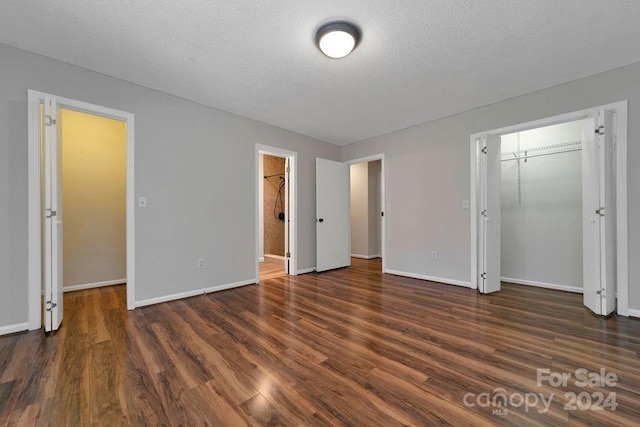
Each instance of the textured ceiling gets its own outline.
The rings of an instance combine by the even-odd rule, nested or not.
[[[1,42],[254,119],[342,145],[467,110],[568,81],[640,61],[640,1],[634,0],[360,0],[277,0],[149,0],[141,1],[121,0],[99,1],[75,0],[2,0],[0,7],[0,38]],[[347,18],[362,28],[362,42],[349,57],[332,61],[320,53],[313,43],[315,30],[322,24],[336,18]]]

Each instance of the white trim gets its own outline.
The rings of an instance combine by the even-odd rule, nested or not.
[[[28,321],[23,323],[19,323],[0,327],[0,336],[29,330],[29,325]]]
[[[41,212],[41,179],[40,174],[41,170],[40,135],[40,102],[44,100],[44,96],[37,92],[28,89],[28,224],[28,284],[27,288],[28,294],[28,330],[40,329],[42,325],[42,315],[41,298],[43,290],[42,281]]]
[[[276,255],[272,254],[265,254],[264,257],[266,258],[270,258],[279,260],[283,260],[283,262],[286,258],[283,256]]]
[[[259,283],[254,278],[249,280],[227,284],[214,286],[213,287],[205,288],[174,294],[138,301],[135,303],[136,308],[146,306],[182,299],[214,292],[239,287]]]
[[[259,257],[259,262],[264,262],[265,260],[265,258],[263,257]]]
[[[628,137],[627,133],[628,129],[628,101],[608,105],[617,112],[616,171],[616,238],[617,282],[616,286],[617,298],[617,314],[624,316],[630,316],[629,300],[628,257],[628,225],[627,220],[628,216],[627,197],[627,153]]]
[[[380,160],[381,162],[380,198],[380,202],[381,212],[385,212],[385,215],[381,217],[381,252],[380,256],[382,259],[382,273],[386,272],[386,219],[388,215],[386,207],[386,161],[384,152],[376,154],[346,161],[345,163],[349,165]]]
[[[477,233],[478,210],[477,205],[477,171],[475,157],[476,152],[475,143],[476,138],[489,134],[498,135],[511,133],[583,119],[597,114],[600,109],[617,111],[618,119],[616,158],[616,221],[617,229],[616,233],[617,281],[617,314],[624,316],[630,316],[628,293],[628,260],[627,197],[628,179],[627,175],[628,117],[628,100],[622,101],[546,118],[473,134],[470,137],[470,216],[471,236],[470,243],[471,249],[470,282],[473,288],[477,288],[477,266],[478,262]]]
[[[311,273],[316,271],[316,267],[310,267],[312,268],[300,269],[297,271],[297,275],[306,274]]]
[[[28,89],[28,288],[28,322],[30,330],[38,329],[42,326],[41,287],[41,262],[42,258],[41,245],[40,169],[40,117],[39,106],[44,100],[46,93]],[[126,154],[127,158],[126,185],[126,229],[127,273],[127,310],[135,309],[135,180],[134,157],[135,149],[134,114],[84,102],[57,96],[49,95],[57,99],[58,108],[64,108],[123,121],[126,123]]]
[[[628,309],[628,316],[631,317],[640,318],[640,310],[632,309]]]
[[[370,259],[381,258],[381,256],[380,254],[370,255],[350,254],[350,256],[354,258],[365,259]]]
[[[255,279],[248,279],[250,280],[241,281],[229,284],[219,285],[204,289],[204,294],[225,290],[240,287],[257,284],[259,280]]]
[[[451,285],[460,286],[470,288],[472,287],[470,282],[452,279],[436,277],[406,272],[394,270],[386,270],[385,273],[393,275],[406,277],[428,281]]]
[[[127,281],[125,277],[124,279],[106,281],[76,285],[64,286],[63,289],[64,292],[71,292],[75,291],[95,288],[115,285],[126,284]]]
[[[260,254],[259,241],[259,231],[260,227],[259,220],[259,180],[263,178],[259,176],[259,158],[260,154],[265,154],[275,156],[288,158],[290,170],[289,180],[289,202],[291,213],[289,220],[290,227],[289,242],[289,251],[291,255],[289,267],[290,275],[297,275],[298,235],[298,171],[297,152],[291,151],[276,147],[256,143],[254,152],[255,192],[254,196],[255,204],[255,277],[259,277],[259,262],[263,254]]]
[[[563,285],[528,280],[514,279],[516,278],[501,277],[502,282],[535,287],[557,290],[582,294],[584,290],[580,287]]]
[[[200,295],[204,295],[204,289],[198,289],[191,291],[185,292],[158,297],[148,299],[144,300],[136,301],[135,306],[137,308],[150,305],[187,298]]]

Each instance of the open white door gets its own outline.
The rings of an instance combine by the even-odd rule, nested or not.
[[[45,204],[44,214],[45,218],[44,249],[44,270],[45,293],[44,297],[45,305],[45,331],[57,330],[62,322],[63,312],[63,294],[62,211],[62,195],[61,186],[62,182],[61,143],[58,137],[58,124],[59,117],[56,99],[46,94],[44,104],[44,194]]]
[[[316,223],[317,257],[316,271],[321,271],[350,266],[350,185],[349,164],[318,158],[316,158]]]
[[[612,132],[612,113],[603,109],[599,112],[598,117],[585,119],[583,123],[583,143],[582,156],[583,192],[583,304],[596,314],[607,315],[615,310],[615,279],[616,275],[615,262],[615,209],[614,188],[615,184],[614,165],[614,152]]]
[[[485,294],[500,291],[501,265],[501,238],[500,234],[501,218],[501,203],[500,199],[501,187],[501,143],[499,135],[485,135],[479,140],[478,163],[480,186],[480,195],[479,206],[480,210],[479,237],[479,256],[478,287],[481,293]]]
[[[284,226],[284,255],[285,259],[284,262],[284,266],[286,274],[290,274],[290,243],[289,239],[290,231],[290,211],[289,206],[290,184],[290,162],[289,157],[285,157],[285,182],[284,187],[285,195],[284,200],[285,198],[284,215],[285,213]]]

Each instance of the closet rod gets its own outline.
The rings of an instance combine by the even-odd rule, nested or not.
[[[574,149],[556,152],[539,154],[535,154],[516,157],[514,156],[513,158],[501,159],[502,162],[507,161],[527,159],[530,158],[543,156],[572,152],[576,151],[580,151],[583,149],[579,148],[578,149]]]

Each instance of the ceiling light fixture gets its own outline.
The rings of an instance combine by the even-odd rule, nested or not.
[[[341,21],[339,22],[331,22],[320,27],[316,35],[316,42],[320,50],[327,56],[331,58],[342,58],[349,54],[358,44],[360,37],[360,32],[353,24]]]

